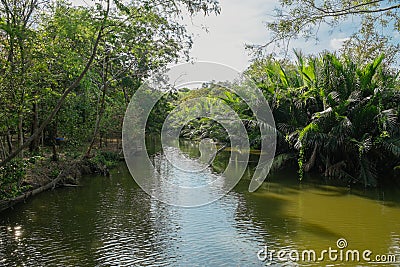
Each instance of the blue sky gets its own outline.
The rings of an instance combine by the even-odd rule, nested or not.
[[[192,57],[198,60],[202,60],[213,61],[225,64],[240,70],[244,70],[249,64],[250,57],[244,47],[246,43],[251,44],[264,44],[268,42],[270,35],[265,26],[265,22],[272,19],[274,14],[274,9],[279,6],[278,1],[272,0],[220,0],[222,10],[220,15],[204,17],[203,15],[198,15],[191,20],[187,19],[185,21],[188,25],[188,30],[195,35],[193,48],[191,52]],[[313,40],[306,41],[299,39],[291,42],[291,48],[297,48],[306,53],[316,53],[326,50],[334,50],[339,49],[346,38],[359,27],[359,23],[352,21],[348,21],[342,25],[340,29],[333,30],[326,26],[321,26],[318,36],[320,41],[317,43]],[[208,33],[201,29],[202,24],[208,28]]]

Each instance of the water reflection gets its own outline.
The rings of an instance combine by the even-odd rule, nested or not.
[[[283,175],[278,178],[279,182],[274,179],[270,182],[263,185],[263,188],[254,194],[243,193],[246,199],[240,203],[246,203],[243,209],[245,218],[251,218],[253,225],[260,225],[264,229],[268,229],[269,235],[265,237],[265,243],[273,249],[289,248],[294,249],[313,249],[320,251],[329,247],[336,248],[336,239],[345,238],[349,244],[349,249],[372,250],[374,254],[394,254],[400,260],[399,242],[398,235],[400,231],[400,213],[398,205],[387,207],[384,202],[352,194],[350,189],[325,186],[321,188],[310,184],[293,184],[291,180],[282,179]],[[346,263],[346,266],[359,266],[360,263]],[[316,263],[311,266],[320,266],[322,263]],[[366,266],[376,266],[371,263]],[[329,263],[335,265],[335,261]],[[344,263],[336,263],[341,266]]]
[[[121,165],[109,178],[93,176],[83,179],[83,187],[59,189],[47,192],[2,214],[0,218],[0,266],[220,266],[262,266],[266,264],[257,260],[257,251],[265,245],[275,249],[308,249],[323,250],[330,246],[334,247],[338,238],[346,238],[351,249],[371,249],[374,253],[395,254],[400,260],[400,195],[397,189],[391,188],[382,191],[344,188],[310,182],[298,183],[293,170],[285,170],[271,176],[256,193],[249,193],[247,178],[252,176],[252,165],[246,172],[244,179],[225,197],[209,205],[190,209],[169,206],[151,198],[136,185],[125,167]],[[212,169],[207,169],[207,176],[179,177],[179,173],[166,163],[162,153],[155,154],[153,162],[162,175],[175,182],[195,183],[215,179],[218,171],[223,171],[230,156],[229,152],[217,156]],[[199,156],[196,145],[182,143],[181,148],[195,157]],[[326,263],[298,263],[307,266],[320,266]],[[364,263],[346,263],[346,266],[369,265]],[[275,261],[277,265],[295,265],[290,262],[282,263]],[[257,159],[252,154],[251,161]]]

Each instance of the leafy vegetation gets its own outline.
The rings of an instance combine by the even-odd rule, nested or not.
[[[37,0],[21,1],[3,0],[0,4],[0,170],[1,197],[11,197],[21,192],[27,164],[35,164],[45,157],[55,161],[66,157],[91,159],[92,163],[108,167],[115,165],[114,154],[97,150],[112,142],[120,142],[123,117],[130,98],[152,72],[164,68],[182,56],[187,56],[192,43],[191,37],[177,19],[185,8],[190,14],[219,12],[218,2],[211,0],[178,0],[163,2],[144,0],[127,3],[115,0],[98,1],[92,6],[75,6],[64,0],[51,1],[46,4]],[[278,60],[270,56],[256,59],[246,72],[262,91],[273,112],[278,130],[278,147],[273,169],[285,166],[289,162],[298,162],[300,180],[306,172],[313,171],[351,183],[361,183],[367,186],[374,186],[400,167],[399,104],[400,100],[398,72],[390,68],[393,61],[394,47],[368,27],[366,20],[361,31],[350,40],[340,56],[330,53],[306,57],[295,50],[296,61]],[[185,109],[205,110],[223,101],[238,115],[248,133],[252,148],[259,148],[262,142],[258,123],[249,107],[235,94],[218,85],[206,84],[200,89],[169,92],[151,112],[146,129],[146,135],[159,134],[163,123],[171,111],[180,104],[197,97],[208,96],[208,101],[181,107]],[[220,123],[208,118],[198,118],[189,122],[180,133],[182,137],[191,139],[212,138],[228,146],[230,139]],[[283,38],[293,33],[307,33],[307,26],[322,22],[325,17],[316,17],[302,28],[292,24],[305,18],[293,16],[294,21],[290,22],[287,17],[274,24],[268,24]],[[398,27],[398,5],[391,0],[389,9],[380,15],[393,18]],[[355,7],[361,15],[371,8],[382,9],[381,4],[366,3],[359,7],[356,0]],[[293,14],[299,16],[304,1],[283,1],[284,5],[294,6]],[[369,40],[377,40],[372,48],[366,49]],[[55,168],[50,176],[57,176],[60,170]],[[186,121],[177,113],[177,121]],[[384,50],[389,56],[377,53]],[[334,7],[326,5],[328,11]],[[64,154],[60,155],[61,146]]]
[[[399,105],[400,95],[398,78],[396,73],[382,65],[383,55],[363,66],[357,65],[346,57],[339,58],[335,55],[327,53],[317,57],[305,58],[297,51],[297,65],[287,65],[269,60],[256,63],[248,74],[260,67],[268,69],[278,64],[285,70],[285,77],[274,81],[252,75],[254,80],[268,90],[267,96],[271,99],[276,99],[272,104],[280,140],[279,153],[286,153],[299,150],[299,160],[300,174],[313,168],[318,170],[326,176],[339,178],[351,182],[360,182],[366,185],[376,185],[377,178],[385,179],[399,162],[398,145],[400,125],[399,120]]]
[[[267,43],[259,44],[247,45],[247,47],[257,54],[263,54],[264,48],[272,46],[281,50],[282,50],[287,57],[290,42],[295,39],[302,38],[307,41],[311,39],[312,41],[317,42],[327,37],[323,35],[324,29],[328,29],[332,32],[345,30],[344,31],[351,35],[342,40],[343,44],[341,51],[355,63],[363,65],[379,56],[380,54],[385,53],[386,57],[385,64],[394,66],[398,66],[399,62],[399,51],[400,45],[396,36],[400,29],[400,4],[395,0],[283,0],[279,0],[280,7],[276,8],[273,19],[268,19],[266,26],[271,35],[270,39]]]
[[[60,147],[74,158],[81,157],[91,158],[95,156],[97,148],[105,146],[109,142],[120,139],[122,121],[126,107],[131,97],[142,82],[153,70],[161,68],[183,56],[187,56],[192,43],[191,37],[180,22],[179,15],[186,9],[191,16],[200,12],[206,14],[219,13],[218,2],[211,0],[198,0],[194,1],[180,0],[155,2],[146,0],[126,2],[115,0],[92,1],[93,5],[77,6],[66,0],[45,1],[29,0],[5,0],[0,2],[0,167],[4,167],[2,182],[13,181],[18,185],[23,172],[7,177],[9,168],[17,170],[15,163],[35,155],[49,157],[48,147],[52,147],[50,155],[54,162],[60,158]],[[100,153],[97,159],[107,165],[111,165],[109,158]]]
[[[27,163],[20,159],[15,159],[4,167],[0,167],[0,200],[16,196],[30,187],[27,186],[22,186],[23,179],[25,175]]]
[[[379,56],[365,65],[358,65],[346,56],[339,57],[334,54],[326,53],[316,56],[304,57],[299,51],[295,51],[297,58],[296,63],[275,60],[271,57],[255,61],[249,68],[246,73],[259,87],[268,101],[272,110],[277,128],[278,138],[277,154],[272,169],[284,166],[297,158],[299,169],[300,180],[305,172],[316,171],[327,177],[339,179],[346,183],[361,183],[367,186],[376,186],[378,182],[393,176],[394,168],[400,164],[400,135],[399,112],[400,94],[398,74],[383,63],[384,55]],[[224,100],[240,117],[246,127],[253,148],[260,148],[260,138],[257,122],[247,106],[239,97],[218,86],[209,86],[189,93],[183,99],[201,95]],[[208,137],[226,142],[228,138],[224,131],[214,129],[218,126],[216,122],[202,118],[197,121],[193,121],[183,130],[182,135],[189,138]]]
[[[115,167],[118,162],[119,162],[119,158],[118,154],[108,151],[101,151],[101,152],[91,159],[90,160],[93,164],[98,165],[102,166],[101,167],[105,166],[107,169]]]

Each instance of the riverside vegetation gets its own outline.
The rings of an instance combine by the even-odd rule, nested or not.
[[[56,1],[44,6],[37,0],[23,1],[2,1],[0,25],[0,63],[0,104],[0,198],[6,200],[45,182],[31,178],[43,176],[51,179],[58,176],[62,169],[72,161],[84,159],[100,166],[111,166],[116,158],[109,150],[111,146],[116,153],[120,152],[119,142],[123,117],[130,98],[151,72],[177,60],[183,54],[187,56],[192,42],[184,27],[174,19],[186,9],[192,14],[202,12],[206,15],[219,12],[218,3],[212,0],[174,1],[175,5],[143,1],[126,4],[116,1],[111,6],[109,1],[102,1],[91,7],[76,7],[64,1]],[[400,95],[398,71],[386,62],[384,53],[362,61],[345,52],[338,54],[325,52],[319,55],[304,56],[300,51],[295,51],[295,60],[278,60],[271,56],[263,56],[252,63],[246,73],[262,91],[273,112],[277,128],[278,144],[273,170],[296,162],[301,180],[306,172],[318,172],[323,176],[349,183],[358,183],[367,186],[398,182],[400,165],[400,135],[399,112]],[[180,102],[197,95],[205,95],[211,99],[222,99],[238,113],[247,129],[252,147],[256,149],[260,146],[259,126],[245,103],[238,97],[219,85],[205,84],[202,89],[172,91],[159,102],[150,115],[147,126],[147,134],[157,134],[168,113]],[[224,143],[229,142],[226,132],[215,122],[206,118],[192,122],[183,129],[182,137],[191,139],[209,137]]]
[[[0,199],[7,199],[15,197],[28,190],[53,180],[65,169],[84,161],[85,165],[101,167],[96,169],[103,172],[104,166],[112,165],[116,157],[113,152],[120,153],[120,138],[122,119],[130,98],[141,83],[153,70],[165,67],[167,63],[174,62],[181,56],[187,56],[192,43],[190,35],[186,33],[184,26],[177,19],[185,9],[189,15],[219,13],[218,3],[212,0],[179,0],[164,2],[142,0],[123,3],[118,0],[95,1],[90,5],[82,6],[72,5],[70,1],[4,0],[0,5]]]
[[[297,62],[281,61],[268,57],[255,61],[248,69],[246,73],[262,91],[270,106],[274,116],[278,141],[276,156],[271,169],[276,169],[297,161],[299,176],[301,180],[305,172],[317,172],[326,177],[339,180],[346,184],[359,183],[365,186],[377,186],[379,182],[397,182],[400,165],[400,137],[399,110],[400,96],[398,72],[384,64],[384,55],[379,56],[370,62],[360,66],[345,55],[340,56],[330,53],[323,53],[317,56],[303,56],[300,51],[295,51]],[[205,85],[203,89],[187,92],[185,98],[206,95],[223,100],[239,114],[249,134],[251,145],[256,149],[260,147],[259,125],[248,107],[239,97],[222,87],[215,85]],[[213,120],[202,118],[187,126],[182,133],[183,137],[195,138],[202,137],[214,138],[228,143],[228,137],[223,129]]]

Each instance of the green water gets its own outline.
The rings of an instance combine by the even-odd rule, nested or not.
[[[276,255],[263,261],[257,258],[257,253],[266,246],[275,250],[312,250],[319,252],[330,247],[337,250],[336,241],[340,238],[345,238],[348,244],[346,249],[372,250],[371,258],[378,254],[395,255],[400,263],[400,192],[394,188],[366,190],[331,186],[321,180],[318,184],[311,179],[300,183],[297,179],[295,170],[287,169],[271,175],[257,192],[249,194],[247,176],[225,197],[208,205],[196,208],[182,208],[166,205],[151,198],[136,185],[123,163],[112,172],[111,177],[92,176],[83,178],[80,187],[58,189],[44,193],[0,215],[0,266],[262,266],[266,265],[287,266],[399,266],[395,263],[375,264],[362,260],[358,262],[330,261],[327,255],[322,262],[295,262],[295,258],[278,259]],[[201,175],[219,175],[214,171],[224,169],[229,151],[217,158],[213,169]],[[159,166],[160,175],[175,175],[169,168],[164,170],[165,159],[160,152],[154,155],[154,163]],[[184,143],[181,150],[193,157],[199,156],[196,144]],[[257,156],[252,154],[248,176],[256,164]],[[158,146],[148,146],[151,152],[158,150]]]

